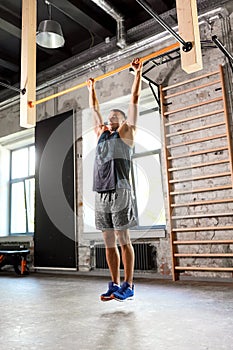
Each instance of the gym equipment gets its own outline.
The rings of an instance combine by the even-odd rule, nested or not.
[[[0,250],[0,271],[3,266],[9,265],[13,265],[14,271],[15,271],[17,275],[25,275],[29,274],[29,269],[27,265],[27,257],[30,253],[30,249],[18,249],[18,247],[8,247],[10,246],[4,247],[3,245]]]

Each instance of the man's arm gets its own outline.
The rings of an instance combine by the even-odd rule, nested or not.
[[[141,85],[142,67],[142,63],[139,58],[135,58],[132,62],[131,65],[134,70],[135,76],[134,75],[134,80],[131,91],[131,98],[129,106],[128,115],[128,122],[135,130],[137,121],[138,113],[138,103],[141,90]]]
[[[87,81],[87,85],[89,92],[89,107],[91,108],[93,117],[94,125],[94,129],[97,135],[99,135],[104,124],[103,119],[100,113],[99,103],[97,97],[95,89],[95,83],[93,78],[91,78]]]

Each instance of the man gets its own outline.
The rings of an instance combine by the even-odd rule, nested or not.
[[[138,103],[141,87],[142,62],[137,58],[132,61],[131,65],[135,74],[131,92],[131,98],[129,106],[127,120],[123,111],[116,109],[111,110],[109,115],[107,124],[105,124],[100,113],[99,103],[96,95],[94,79],[89,79],[87,83],[89,91],[89,104],[93,114],[95,132],[98,139],[94,169],[94,175],[93,190],[96,191],[95,204],[95,216],[96,228],[102,231],[105,244],[106,256],[107,263],[110,271],[111,277],[107,292],[101,295],[101,300],[106,301],[114,299],[121,301],[128,299],[132,299],[134,295],[133,275],[134,267],[134,251],[130,240],[129,227],[137,225],[131,193],[130,180],[129,178],[132,148],[134,143],[134,138],[138,113]],[[122,259],[124,270],[124,282],[120,286],[120,257],[117,245],[117,238],[121,247]]]

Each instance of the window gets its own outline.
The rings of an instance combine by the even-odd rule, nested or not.
[[[147,227],[149,228],[158,227],[156,228],[164,227],[166,223],[165,218],[164,200],[163,193],[161,171],[161,163],[160,159],[161,151],[160,122],[160,117],[157,108],[153,109],[147,109],[143,108],[140,112],[138,123],[137,132],[135,136],[135,142],[134,153],[132,157],[132,183],[135,195],[136,208],[138,216],[138,229]]]
[[[28,234],[34,232],[34,214],[35,184],[35,145],[25,147],[11,151],[11,162],[10,185],[10,234]]]
[[[154,150],[154,151],[143,153],[145,154],[136,154],[132,157],[133,169],[132,173],[133,177],[133,186],[135,190],[135,194],[136,208],[138,216],[138,222],[139,228],[144,227],[165,226],[164,200],[162,190],[161,175],[160,154],[160,150]]]

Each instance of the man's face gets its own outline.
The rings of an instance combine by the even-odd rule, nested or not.
[[[108,117],[108,125],[107,123],[108,128],[110,131],[114,131],[118,129],[120,125],[124,120],[123,114],[117,111],[110,111],[110,113]]]

